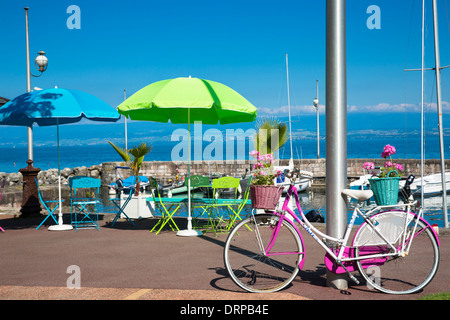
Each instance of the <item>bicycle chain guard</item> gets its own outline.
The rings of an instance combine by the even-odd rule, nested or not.
[[[344,268],[337,263],[330,255],[329,253],[326,253],[324,259],[325,265],[329,271],[330,271],[337,274],[342,274],[347,272]],[[347,262],[343,262],[344,265],[350,273],[357,270],[356,264],[352,261],[345,261]],[[348,247],[346,247],[343,254],[343,258],[347,258],[348,257],[353,256],[352,249]],[[336,252],[338,251],[334,250],[336,254]]]

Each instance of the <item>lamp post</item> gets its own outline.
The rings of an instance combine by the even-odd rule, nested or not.
[[[319,101],[318,84],[318,80],[316,80],[317,89],[317,93],[316,97],[313,102],[316,109],[317,117],[317,159],[320,159],[320,144],[319,125]]]
[[[29,8],[25,6],[25,16],[26,38],[26,61],[27,73],[26,71],[27,77],[27,92],[31,92],[31,76],[37,77],[41,76],[43,72],[45,72],[47,68],[48,60],[46,56],[44,51],[39,51],[37,56],[35,58],[35,65],[38,70],[40,74],[36,76],[31,73],[30,66],[30,59],[29,36],[28,12]],[[33,133],[32,126],[28,126],[28,159],[33,161]]]
[[[33,132],[32,125],[27,127],[28,153],[27,167],[19,170],[19,171],[23,176],[23,197],[21,210],[22,216],[28,216],[39,215],[41,210],[37,188],[35,180],[40,169],[33,166]],[[31,73],[30,66],[29,34],[28,19],[28,12],[29,8],[25,7],[26,50],[26,66],[27,70],[26,74],[27,78],[27,92],[31,92],[31,76],[38,77],[42,75],[42,73],[46,71],[48,62],[47,58],[44,51],[39,51],[35,59],[35,65],[40,74],[36,76]]]
[[[347,187],[347,103],[346,50],[346,19],[345,12],[346,0],[326,0],[326,111],[326,222],[326,233],[333,237],[339,238],[343,237],[347,223],[347,205],[340,192]],[[327,269],[327,285],[342,290],[348,288],[346,275],[333,273]]]

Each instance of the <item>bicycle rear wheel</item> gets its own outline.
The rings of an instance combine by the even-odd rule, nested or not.
[[[404,211],[386,211],[370,217],[376,228],[397,250],[392,249],[367,223],[363,224],[357,232],[354,239],[355,256],[363,259],[356,261],[360,273],[366,279],[368,286],[389,294],[407,294],[416,292],[424,288],[433,278],[437,270],[439,261],[439,250],[436,238],[430,226],[424,221],[416,217],[413,213]],[[381,257],[364,259],[364,256],[381,254]],[[406,250],[410,243],[410,251],[402,252],[402,249]],[[406,241],[403,243],[403,236],[406,231]],[[404,223],[407,218],[406,229]],[[396,255],[389,256],[392,252]]]
[[[291,283],[299,271],[299,264],[304,255],[304,250],[302,242],[299,235],[293,226],[285,220],[282,221],[281,226],[271,249],[267,255],[264,250],[271,242],[276,228],[280,221],[280,217],[273,214],[262,214],[252,216],[243,220],[237,225],[233,229],[227,239],[224,251],[224,259],[225,265],[233,281],[240,287],[249,292],[273,292],[281,290]]]

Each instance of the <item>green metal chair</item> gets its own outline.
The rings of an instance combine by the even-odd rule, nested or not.
[[[179,229],[173,218],[175,214],[183,204],[180,199],[174,198],[172,200],[161,197],[159,190],[158,184],[156,179],[152,177],[149,177],[149,187],[152,192],[152,199],[155,205],[155,209],[157,209],[162,214],[158,221],[150,231],[150,232],[154,232],[156,229],[156,236],[166,225],[170,227],[172,231],[179,231]],[[163,201],[163,199],[168,200],[170,201]]]
[[[192,218],[193,228],[201,228],[200,218],[203,217],[204,212],[205,214],[205,209],[203,205],[199,204],[209,200],[205,200],[202,198],[200,202],[196,197],[196,193],[192,191],[201,188],[205,188],[206,192],[209,193],[211,187],[211,183],[209,177],[200,175],[194,175],[190,177],[191,181],[190,184],[192,189],[191,194],[191,212]],[[185,182],[185,186],[188,187],[188,181],[186,178]],[[195,211],[199,208],[200,210]]]
[[[251,200],[249,200],[250,188],[253,176],[251,174],[250,177],[246,180],[247,184],[244,193],[243,192],[243,197],[239,199],[236,200],[239,204],[235,214],[233,216],[229,221],[227,227],[228,232],[234,225],[237,219],[238,220],[243,220],[240,216],[240,214],[244,208],[246,204],[251,204]]]
[[[240,178],[228,177],[222,177],[213,180],[212,186],[213,190],[213,199],[211,199],[211,203],[206,206],[209,218],[206,226],[205,233],[206,233],[210,230],[214,232],[215,235],[222,232],[228,232],[230,228],[230,221],[235,221],[239,214],[239,210],[241,207],[241,201],[237,198],[240,182]],[[225,188],[228,191],[235,189],[230,193],[232,194],[224,195]],[[224,222],[228,219],[228,223]]]

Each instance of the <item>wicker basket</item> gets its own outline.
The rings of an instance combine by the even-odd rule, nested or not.
[[[274,210],[281,196],[284,187],[272,185],[250,185],[250,196],[253,209],[254,208],[259,209]]]
[[[399,185],[400,177],[396,177],[376,178],[369,179],[370,186],[374,194],[374,198],[377,205],[393,205],[397,204],[398,200]],[[390,171],[396,173],[396,171]]]

